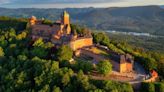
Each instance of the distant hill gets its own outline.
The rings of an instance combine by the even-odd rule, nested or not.
[[[164,9],[164,5],[159,6]]]
[[[160,35],[164,35],[164,9],[163,9],[159,6],[141,6],[137,7],[124,7],[116,8],[118,7],[108,8],[68,8],[64,9],[66,10],[70,13],[72,19],[71,19],[73,23],[76,23],[88,26],[89,27],[95,29],[109,30],[124,31],[144,32],[147,32],[153,34]],[[27,18],[33,15],[38,17],[39,18],[43,18],[41,17],[47,18],[52,20],[56,20],[59,19],[60,15],[63,10],[63,9],[36,9],[32,8],[28,9],[21,8],[23,9],[12,9],[0,8],[0,16],[6,16],[19,17],[23,17]]]

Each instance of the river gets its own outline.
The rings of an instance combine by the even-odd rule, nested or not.
[[[153,37],[164,37],[164,36],[154,35],[153,35],[149,33],[145,33],[133,32],[125,32],[112,30],[108,30],[104,32],[106,32],[116,34],[120,34],[129,35],[140,36]]]

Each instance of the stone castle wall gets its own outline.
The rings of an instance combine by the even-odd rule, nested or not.
[[[133,70],[133,64],[131,63],[127,63],[127,70],[128,72],[132,72]]]
[[[127,68],[126,63],[122,63],[124,64],[120,64],[119,71],[121,73],[126,72]]]
[[[120,64],[119,71],[121,73],[128,72],[132,72],[133,70],[133,65],[130,63],[122,63],[124,64]]]
[[[70,42],[70,46],[72,49],[74,51],[81,48],[93,45],[93,43],[92,39],[93,41],[92,37],[90,38],[80,38],[76,40]]]

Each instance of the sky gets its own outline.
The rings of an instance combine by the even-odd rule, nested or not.
[[[155,5],[164,5],[164,0],[0,0],[0,7],[11,8],[75,8],[92,7],[123,7],[134,6],[138,6]]]

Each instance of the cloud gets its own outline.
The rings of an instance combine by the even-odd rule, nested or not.
[[[121,7],[132,6],[136,6],[153,5],[164,5],[164,0],[0,0],[0,7],[13,8],[66,8],[70,7],[72,8],[77,7],[77,8],[81,7],[79,8],[86,7]]]
[[[10,0],[0,0],[0,4],[5,4],[10,3]]]
[[[122,3],[126,2],[135,3],[135,2],[146,3],[153,3],[151,2],[156,3],[154,2],[159,3],[163,2],[164,4],[164,0],[0,0],[0,4],[10,3],[17,4],[48,4],[48,3],[50,4],[54,3],[52,4],[57,3],[107,3],[120,2],[124,2]]]
[[[32,4],[36,4],[49,3],[97,3],[110,2],[114,2],[123,1],[121,0],[0,0],[0,3],[6,3],[4,2],[13,3],[23,3],[21,4],[25,3],[23,4],[27,3],[30,4],[28,3]]]

